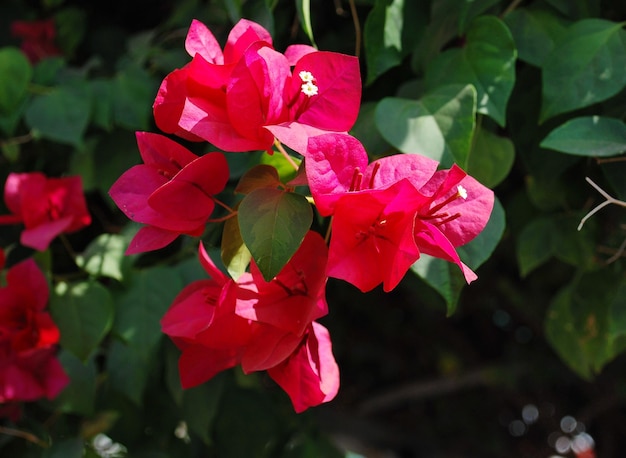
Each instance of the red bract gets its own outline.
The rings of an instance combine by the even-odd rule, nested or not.
[[[112,186],[109,193],[119,208],[132,220],[147,225],[139,230],[128,247],[126,254],[138,253],[164,247],[181,234],[196,236],[202,235],[206,223],[213,211],[215,204],[213,197],[224,189],[229,177],[228,165],[223,154],[214,152],[199,157],[177,143],[162,135],[143,132],[136,132],[138,145],[144,164],[135,166],[124,173]]]
[[[7,285],[0,289],[0,403],[15,401],[30,401],[45,397],[51,399],[58,395],[69,381],[63,369],[56,358],[56,345],[60,338],[58,329],[45,309],[48,299],[48,287],[45,277],[31,258],[15,265],[6,274]]]
[[[345,280],[366,292],[383,283],[385,292],[394,289],[410,267],[419,257],[419,251],[414,238],[415,207],[411,204],[419,194],[408,180],[403,180],[384,190],[373,190],[346,194],[337,201],[332,226],[332,234],[329,252],[328,276]]]
[[[274,50],[269,35],[261,26],[247,21],[238,23],[231,33],[222,55],[212,34],[196,20],[190,28],[186,46],[193,59],[187,66],[168,75],[162,84],[154,104],[154,113],[157,124],[163,131],[194,140],[205,140],[222,149],[231,151],[270,150],[275,137],[300,153],[305,153],[307,137],[330,131],[347,131],[355,122],[360,104],[360,78],[358,61],[355,57],[329,52],[319,52],[310,46],[295,45],[288,48],[284,55]],[[204,38],[189,39],[198,35]]]
[[[54,43],[56,33],[54,21],[51,19],[39,21],[13,21],[11,24],[11,34],[15,37],[22,39],[21,49],[31,62],[35,63],[46,57],[56,56],[61,54],[61,52]]]
[[[244,273],[235,281],[218,270],[201,246],[200,260],[211,279],[194,282],[181,292],[161,321],[163,332],[169,335],[182,351],[179,367],[183,387],[188,388],[206,381],[222,370],[240,365],[245,373],[276,368],[270,375],[276,374],[277,380],[289,394],[297,411],[329,400],[337,393],[338,375],[328,338],[313,321],[328,312],[324,294],[325,281],[326,245],[319,234],[311,232],[305,238],[301,247],[276,277],[269,282],[264,281],[254,264],[252,273]],[[298,379],[304,375],[308,378],[305,387]],[[305,361],[309,361],[309,370],[304,369]],[[289,374],[296,379],[288,383]]]
[[[0,224],[23,224],[25,228],[22,232],[20,240],[23,245],[42,251],[47,249],[52,239],[61,234],[74,232],[90,224],[91,218],[88,212],[83,192],[81,177],[49,178],[39,172],[32,173],[13,173],[9,175],[5,184],[5,202],[12,215],[6,215],[0,216]]]
[[[470,177],[456,165],[449,170],[436,171],[438,165],[436,161],[415,154],[402,154],[385,157],[367,165],[367,154],[358,140],[346,134],[326,134],[309,139],[305,163],[308,182],[317,208],[323,216],[334,215],[328,270],[330,276],[344,279],[366,292],[382,282],[385,292],[393,289],[413,263],[418,260],[421,252],[456,263],[461,268],[468,283],[477,277],[460,259],[455,248],[470,241],[483,230],[489,219],[494,201],[493,192]]]

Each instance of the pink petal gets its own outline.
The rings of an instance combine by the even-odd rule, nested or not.
[[[305,344],[300,347],[288,360],[268,370],[270,377],[276,381],[289,396],[296,412],[300,413],[310,407],[332,400],[337,394],[339,387],[339,370],[332,353],[332,347],[328,330],[317,323],[313,323]]]
[[[285,122],[275,125],[269,125],[263,126],[269,131],[283,144],[300,154],[304,156],[306,155],[308,140],[312,137],[323,135],[328,133],[328,131],[324,130],[294,121],[295,122]],[[341,134],[348,135],[345,132]]]
[[[63,218],[41,224],[37,226],[22,230],[20,241],[21,244],[35,249],[39,251],[45,251],[53,239],[68,229],[73,221],[71,215]]]
[[[302,340],[302,336],[286,333],[271,326],[258,326],[258,330],[254,335],[252,340],[246,347],[242,357],[242,369],[246,374],[257,371],[266,370],[281,363],[290,356]]]
[[[333,208],[337,200],[343,195],[351,190],[350,188],[354,185],[355,173],[365,171],[368,161],[367,154],[361,143],[355,138],[347,134],[332,133],[310,138],[308,144],[305,165],[310,189],[318,210],[322,216],[327,216],[333,213]]]
[[[161,172],[162,175],[174,176],[185,166],[199,157],[181,145],[167,137],[159,134],[147,132],[136,132],[136,139],[141,156],[145,164],[154,168]]]
[[[187,94],[188,67],[173,71],[165,77],[160,86],[153,105],[153,111],[155,122],[158,128],[165,133],[174,134],[191,141],[199,141],[201,138],[187,131],[179,126],[179,121],[182,115],[185,105]]]
[[[290,66],[295,66],[298,61],[299,60],[306,55],[314,52],[318,52],[318,50],[312,46],[300,44],[295,44],[287,47],[284,54],[287,59]]]
[[[418,189],[425,185],[436,171],[438,166],[438,162],[429,158],[415,154],[395,154],[395,155],[384,157],[372,162],[364,173],[363,182],[367,184],[370,189],[383,189],[388,187],[403,179],[407,179]]]
[[[6,275],[7,284],[12,288],[17,286],[32,297],[28,300],[28,304],[38,310],[43,310],[47,304],[49,296],[49,290],[46,278],[33,259],[28,259],[18,263],[9,269]]]
[[[218,350],[210,349],[200,345],[191,345],[184,348],[178,364],[182,387],[185,389],[199,385],[211,379],[218,373],[224,370],[234,367],[238,364],[237,349]]]
[[[211,278],[220,285],[224,284],[231,279],[228,277],[217,267],[208,254],[203,244],[201,242],[199,245],[199,260],[202,266],[209,276]]]
[[[192,182],[180,180],[172,180],[159,187],[156,191],[152,193],[148,199],[148,204],[161,215],[165,219],[169,219],[171,223],[181,221],[181,226],[176,230],[184,230],[189,221],[193,221],[196,227],[202,225],[213,211],[215,204],[212,199]]]
[[[205,302],[205,293],[210,292],[217,296],[222,288],[212,281],[208,280],[200,280],[192,283],[188,285],[177,295],[169,309],[160,321],[162,332],[172,337],[182,337],[191,340],[195,339],[196,335],[207,328],[210,324],[213,318],[215,306]]]
[[[197,53],[209,62],[223,65],[224,59],[220,45],[210,30],[201,22],[195,19],[193,19],[186,37],[185,44],[185,48],[188,54],[192,57]]]
[[[300,95],[301,104],[295,107],[295,113],[293,119],[301,123],[328,130],[341,132],[350,130],[356,121],[360,107],[361,85],[359,63],[357,57],[331,52],[314,52],[304,56],[299,60],[294,69],[290,92],[294,96]],[[298,76],[301,71],[310,71],[315,79],[315,84],[318,88],[318,94],[310,97],[301,94],[301,88],[302,82]]]
[[[250,47],[233,71],[227,91],[227,107],[229,118],[236,131],[245,138],[253,139],[264,142],[271,146],[274,137],[262,127],[265,125],[276,124],[287,120],[287,109],[284,99],[286,83],[290,77],[290,70],[286,58],[281,54],[267,47],[260,48]]]
[[[145,226],[140,229],[130,242],[125,254],[130,255],[156,250],[164,247],[175,240],[180,234],[180,233],[157,228],[150,226]]]
[[[241,19],[235,25],[229,34],[224,50],[224,60],[226,63],[237,62],[243,55],[250,45],[256,42],[260,42],[264,45],[272,47],[272,38],[268,31],[260,25],[254,22],[245,19]]]

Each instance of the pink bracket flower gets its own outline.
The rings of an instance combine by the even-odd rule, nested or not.
[[[199,254],[201,263],[212,279],[197,281],[188,286],[179,294],[161,322],[164,333],[168,334],[182,351],[179,366],[182,385],[186,388],[202,383],[224,369],[240,365],[245,373],[267,370],[288,393],[298,411],[331,399],[337,392],[339,380],[328,337],[314,321],[327,313],[327,305],[324,297],[326,252],[326,245],[319,234],[309,231],[301,247],[278,275],[267,283],[253,264],[253,273],[244,273],[235,281],[221,272],[211,260],[201,245]],[[308,382],[303,386],[301,379],[305,375]]]
[[[5,202],[12,215],[0,215],[0,224],[23,224],[25,228],[21,234],[20,242],[24,245],[40,251],[46,250],[53,239],[63,233],[71,233],[89,225],[92,221],[87,209],[80,177],[48,178],[43,174],[38,172],[31,173],[12,173],[8,176],[5,186]]]
[[[126,254],[133,254],[162,248],[182,234],[197,236],[202,235],[206,223],[215,208],[214,196],[223,190],[229,178],[228,166],[224,154],[213,152],[199,157],[177,143],[162,135],[137,131],[136,136],[143,164],[135,166],[128,170],[112,185],[109,194],[119,208],[132,220],[147,225],[139,230],[128,247]]]
[[[32,259],[27,259],[10,268],[6,274],[7,285],[0,289],[0,403],[15,401],[31,401],[44,397],[51,399],[57,396],[70,381],[56,358],[56,346],[60,337],[59,331],[45,308],[47,304],[49,291],[45,277]]]
[[[13,21],[11,24],[11,35],[22,39],[21,50],[29,59],[33,64],[47,57],[61,55],[61,52],[56,45],[54,41],[56,33],[55,25],[52,19],[38,21]]]

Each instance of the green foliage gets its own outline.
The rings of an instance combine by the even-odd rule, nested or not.
[[[52,176],[81,175],[93,220],[91,227],[57,241],[36,257],[51,282],[49,310],[61,334],[59,360],[72,382],[57,398],[25,404],[23,419],[15,423],[2,417],[0,426],[23,431],[42,443],[0,432],[0,456],[35,458],[98,457],[93,438],[105,433],[134,457],[349,457],[349,446],[337,447],[337,436],[356,434],[358,441],[391,447],[396,455],[550,456],[556,452],[547,445],[553,419],[542,406],[549,404],[561,414],[588,413],[587,430],[598,437],[598,454],[622,448],[624,388],[623,364],[626,353],[626,264],[624,260],[626,177],[626,6],[618,2],[543,0],[523,2],[488,0],[366,0],[355,2],[360,28],[357,32],[347,3],[280,0],[89,2],[7,0],[0,7],[0,141],[0,174],[38,170]],[[182,237],[164,249],[139,256],[124,256],[129,240],[138,228],[120,213],[107,194],[113,182],[127,169],[140,162],[134,130],[157,132],[151,108],[162,77],[190,61],[184,49],[184,35],[192,17],[207,23],[223,44],[230,26],[242,16],[259,22],[273,32],[279,51],[294,43],[310,43],[322,50],[354,50],[360,32],[364,91],[359,118],[351,133],[363,143],[372,159],[398,152],[429,156],[446,168],[455,163],[496,192],[497,200],[486,230],[457,252],[479,278],[468,287],[457,265],[423,254],[390,296],[376,290],[366,296],[331,279],[326,300],[339,303],[328,318],[344,385],[337,400],[313,414],[294,415],[285,395],[263,376],[228,371],[193,389],[183,391],[177,373],[178,347],[162,337],[160,320],[175,298],[192,280],[208,279],[197,259],[198,238]],[[296,185],[299,172],[281,154],[228,154],[232,180],[220,198],[238,213],[199,237],[210,254],[235,279],[255,260],[267,281],[292,257],[310,226],[324,234],[326,221],[315,217],[304,187]],[[31,63],[9,31],[11,21],[53,17],[62,54]],[[362,408],[379,390],[403,393],[395,385],[431,377],[415,398],[367,415]],[[540,422],[526,425],[525,438],[513,437],[508,422],[520,402],[540,405]],[[19,244],[19,227],[0,227],[0,246],[8,249],[9,266],[33,253]],[[583,217],[608,198],[584,180],[588,176],[612,199],[578,228]],[[475,368],[494,366],[495,377],[473,377]],[[199,155],[215,148],[188,141],[185,145]],[[478,391],[453,391],[482,384]]]

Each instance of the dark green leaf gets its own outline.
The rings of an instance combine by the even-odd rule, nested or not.
[[[445,167],[456,161],[465,169],[475,124],[476,92],[471,84],[464,86],[444,86],[430,92],[417,101],[397,98],[384,98],[379,103],[375,114],[377,127],[385,139],[402,152],[420,154],[442,162]]]
[[[597,157],[604,157],[616,155],[626,151],[626,124],[619,119],[596,116],[574,118],[551,131],[541,143],[541,147],[575,155]]]
[[[33,70],[27,58],[19,49],[10,47],[0,48],[0,79],[0,114],[9,115],[16,110],[26,95],[27,89],[33,74]]]
[[[551,304],[547,314],[545,325],[547,338],[565,362],[581,376],[588,379],[615,356],[614,340],[616,336],[615,329],[611,330],[611,323],[609,316],[618,308],[624,307],[624,293],[622,289],[625,279],[623,274],[605,268],[579,277],[561,291]]]
[[[377,102],[364,102],[361,106],[357,120],[350,133],[360,141],[368,153],[375,157],[382,154],[386,151],[390,149],[391,145],[385,140],[376,126],[375,114],[377,105]]]
[[[25,117],[26,122],[30,128],[37,130],[40,136],[51,140],[76,146],[80,146],[88,123],[91,109],[89,93],[83,85],[72,86],[61,86],[46,94],[34,97],[26,110]]]
[[[143,394],[150,379],[151,372],[156,361],[157,355],[156,349],[150,349],[148,350],[127,344],[117,339],[113,339],[108,349],[108,357],[106,361],[106,365],[109,378],[111,384],[118,392],[122,393],[136,405],[142,405]]]
[[[506,106],[515,82],[515,63],[517,55],[512,36],[504,23],[495,17],[483,16],[473,21],[467,34],[465,47],[461,48],[450,49],[442,53],[431,63],[426,72],[426,84],[428,88],[433,89],[446,84],[473,84],[477,90],[478,112],[488,115],[503,127],[506,122]]]
[[[104,276],[113,278],[119,281],[123,281],[123,268],[125,257],[124,253],[128,245],[128,238],[120,235],[106,233],[99,236],[91,242],[83,254],[77,259],[77,263],[85,270],[92,275],[97,277]]]
[[[81,360],[86,361],[96,348],[110,329],[112,324],[114,311],[112,299],[108,289],[96,282],[87,281],[75,284],[59,283],[55,289],[55,293],[51,297],[50,309],[53,317],[61,332],[61,346],[71,352]]]
[[[236,193],[247,194],[259,188],[277,188],[281,183],[277,169],[269,165],[262,164],[253,167],[246,172],[241,178],[234,191]]]
[[[420,10],[419,2],[403,0],[376,0],[375,6],[369,13],[364,25],[364,36],[365,56],[367,64],[367,77],[366,84],[372,83],[382,74],[388,70],[400,64],[404,58],[413,50],[416,40],[425,27],[425,16]]]
[[[72,438],[53,443],[50,448],[46,449],[43,455],[43,458],[82,458],[84,451],[84,443],[82,438]]]
[[[479,16],[493,6],[499,3],[501,0],[463,0],[459,14],[459,35],[463,35],[467,30],[473,19]]]
[[[517,239],[517,256],[520,272],[523,277],[552,257],[554,248],[553,243],[553,237],[558,235],[552,219],[547,217],[534,220],[527,224],[522,231]]]
[[[622,161],[618,162],[614,162],[601,164],[600,166],[604,175],[613,188],[615,192],[614,196],[621,200],[626,201],[626,181],[624,178],[626,175],[626,161]]]
[[[96,391],[96,380],[97,370],[93,357],[84,363],[67,351],[62,351],[59,355],[59,360],[70,379],[70,383],[53,402],[57,410],[62,412],[78,414],[86,416],[91,416],[94,412],[94,406]]]
[[[504,17],[504,21],[508,26],[514,39],[518,52],[519,59],[536,66],[541,66],[545,59],[552,51],[556,43],[565,32],[567,24],[564,20],[549,11],[535,8],[518,8],[508,14]]]
[[[282,268],[296,251],[300,245],[312,222],[312,209],[305,197],[301,195],[270,188],[261,188],[250,193],[241,201],[238,214],[241,235],[266,281],[271,280]]]
[[[420,277],[446,300],[448,317],[455,312],[460,294],[466,282],[458,266],[445,260],[422,254],[419,260],[411,266],[411,270]],[[456,249],[463,262],[471,268],[476,269],[487,260],[498,244],[504,231],[505,223],[504,211],[498,199],[496,199],[490,219],[484,230],[473,240],[467,244]]]
[[[626,84],[626,74],[623,70],[626,66],[626,32],[622,30],[623,24],[599,19],[587,19],[575,23],[569,27],[544,62],[542,69],[543,88],[540,121],[544,121],[558,114],[567,112],[605,100],[621,91]]]
[[[196,434],[207,444],[212,443],[212,427],[217,414],[220,400],[224,391],[226,381],[226,374],[221,373],[202,385],[184,391],[182,405],[183,417],[187,422],[192,431]]]
[[[113,110],[115,123],[130,130],[147,130],[150,124],[152,113],[151,109],[158,86],[156,80],[145,70],[135,65],[128,65],[123,70],[118,73],[113,81]]]
[[[94,124],[107,131],[111,129],[113,125],[113,108],[112,104],[114,87],[110,80],[101,78],[103,79],[97,79],[90,82],[91,91],[93,98],[93,111],[92,115]]]
[[[508,175],[513,165],[515,157],[515,151],[513,142],[507,138],[496,135],[480,127],[475,134],[471,153],[467,165],[467,172],[487,187],[492,188],[501,183]]]

